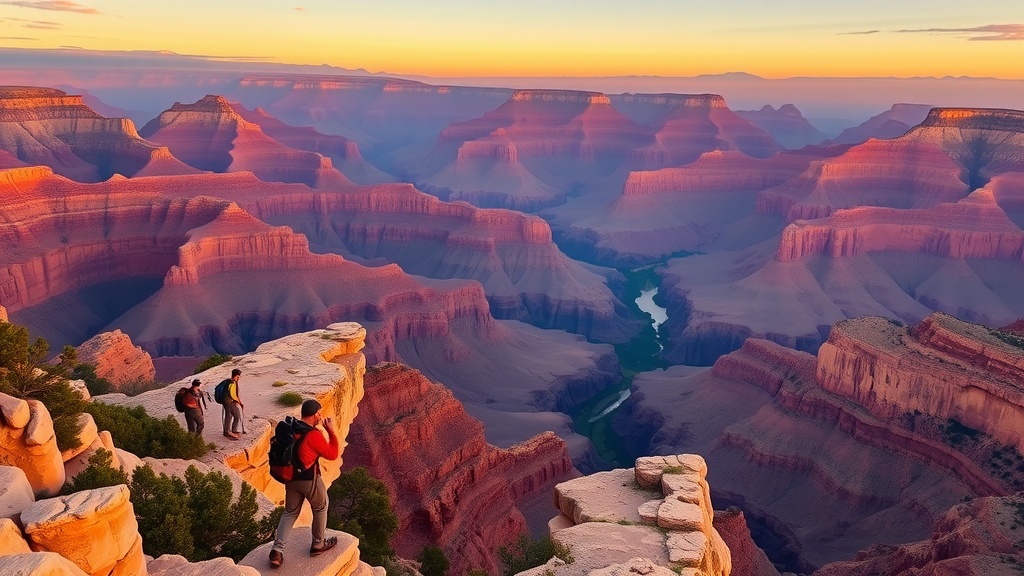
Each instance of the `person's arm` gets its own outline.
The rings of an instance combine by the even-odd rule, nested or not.
[[[317,428],[307,434],[304,444],[308,444],[309,448],[318,456],[330,460],[334,460],[340,456],[340,441],[334,429],[333,425],[328,425],[325,423],[324,427],[329,437],[325,439],[322,433]]]
[[[238,395],[238,386],[237,382],[232,382],[228,387],[228,397],[232,400],[241,404],[241,401]]]

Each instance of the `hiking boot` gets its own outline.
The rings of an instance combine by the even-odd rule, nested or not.
[[[269,562],[271,567],[276,569],[280,567],[283,562],[283,554],[276,550],[271,550],[269,556]]]
[[[237,440],[239,439],[239,435],[235,434],[224,434],[225,437],[233,440]]]
[[[315,557],[327,551],[337,545],[338,541],[337,537],[332,536],[325,539],[320,547],[310,547],[310,556]]]

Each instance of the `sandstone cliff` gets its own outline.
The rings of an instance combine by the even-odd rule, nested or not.
[[[0,87],[0,149],[26,164],[48,166],[57,173],[80,182],[95,182],[108,179],[114,174],[132,175],[185,174],[195,171],[172,157],[166,148],[161,148],[140,138],[130,120],[119,118],[104,118],[84,104],[81,96],[69,95],[60,90],[48,88]]]
[[[545,565],[520,573],[535,576],[551,572],[558,576],[609,573],[669,574],[673,572],[689,576],[729,575],[734,572],[730,552],[713,524],[714,517],[706,475],[708,467],[699,455],[687,454],[675,456],[638,458],[635,468],[614,470],[562,483],[556,486],[555,502],[561,513],[549,523],[552,539],[570,548],[574,561],[567,564],[556,558]]]
[[[403,365],[381,364],[368,369],[365,385],[366,394],[350,433],[345,454],[345,467],[363,466],[388,486],[400,526],[393,543],[401,557],[415,558],[426,545],[442,546],[451,563],[451,571],[458,574],[477,567],[492,573],[500,569],[493,553],[501,546],[511,544],[527,527],[519,507],[540,497],[547,500],[554,484],[579,474],[573,469],[564,442],[550,433],[503,450],[486,443],[482,423],[468,415],[449,390],[426,379],[422,374]]]
[[[140,381],[154,381],[156,376],[156,371],[150,354],[138,346],[133,345],[129,336],[118,330],[98,334],[77,347],[78,358],[80,362],[96,365],[96,376],[109,380],[115,387]]]
[[[250,171],[263,181],[302,183],[313,187],[346,185],[351,182],[334,168],[329,158],[317,153],[287,147],[264,133],[260,126],[246,120],[221,96],[209,95],[192,104],[176,104],[143,127],[139,134],[152,141],[165,146],[178,158],[197,169],[215,172],[231,172]]]

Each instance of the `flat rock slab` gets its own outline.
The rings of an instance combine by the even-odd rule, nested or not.
[[[571,576],[587,574],[592,570],[604,568],[618,564],[626,563],[635,558],[645,558],[657,565],[665,565],[669,563],[668,551],[665,544],[665,536],[658,528],[642,525],[625,525],[603,522],[590,522],[555,532],[552,538],[569,547],[575,561],[555,570],[557,576]]]
[[[660,504],[657,515],[657,525],[663,529],[684,531],[699,530],[704,529],[705,519],[704,511],[698,505],[671,498],[667,498]]]
[[[614,523],[619,521],[634,523],[643,522],[637,508],[654,498],[661,497],[660,493],[640,489],[634,482],[634,469],[617,469],[612,471],[602,472],[558,484],[555,488],[557,504],[561,512],[576,524],[597,521]]]
[[[3,575],[8,576],[86,576],[89,575],[69,560],[56,553],[50,552],[32,552],[34,553],[7,555],[2,557]]]
[[[18,516],[35,502],[33,490],[24,472],[20,468],[11,466],[0,466],[0,518],[12,518]]]
[[[216,558],[206,561],[194,563],[189,563],[187,559],[179,555],[166,554],[147,562],[147,569],[149,576],[259,576],[259,571],[252,567],[237,565],[229,558],[225,557]]]
[[[707,550],[708,540],[706,535],[700,532],[669,533],[666,542],[670,561],[689,567],[696,567],[700,565]]]
[[[669,456],[650,456],[637,459],[635,467],[636,481],[639,485],[645,488],[660,488],[662,474],[673,474],[690,475],[694,473],[698,474],[700,478],[706,477],[707,469],[707,464],[701,456],[692,454],[684,454]]]
[[[293,528],[284,552],[284,562],[279,569],[272,568],[269,563],[269,552],[273,543],[269,542],[258,547],[244,557],[238,565],[252,567],[265,576],[284,574],[307,576],[334,575],[348,575],[356,572],[360,564],[359,558],[358,541],[355,537],[346,533],[329,529],[325,532],[327,537],[334,536],[338,537],[338,543],[333,549],[316,557],[309,557],[309,548],[312,541],[311,531],[308,526]]]

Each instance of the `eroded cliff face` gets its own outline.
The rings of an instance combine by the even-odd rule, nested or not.
[[[429,381],[418,371],[398,364],[380,364],[369,369],[366,376],[366,394],[349,436],[345,455],[346,467],[362,466],[388,486],[400,527],[393,543],[400,556],[414,558],[425,545],[442,546],[456,574],[477,567],[492,572],[500,569],[494,553],[500,546],[511,544],[527,527],[519,505],[548,495],[554,484],[577,475],[563,441],[549,433],[503,450],[486,443],[481,422],[469,416],[448,389]]]
[[[1024,500],[1019,496],[1000,497],[978,498],[950,509],[937,523],[930,539],[896,546],[875,545],[862,550],[851,560],[828,564],[815,572],[815,576],[896,576],[902,574],[954,574],[966,576],[1008,576],[1020,573],[1020,564],[1024,549],[1017,530],[1024,526]]]
[[[45,88],[1,87],[0,92],[0,149],[26,164],[48,166],[57,173],[80,182],[98,182],[118,173],[129,177],[138,174],[187,174],[195,171],[172,157],[168,151],[140,138],[131,120],[120,118],[104,118],[84,104],[80,95],[69,95],[60,90]]]

